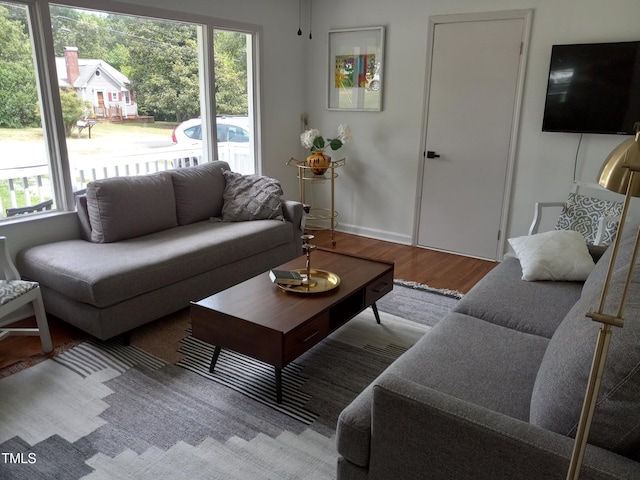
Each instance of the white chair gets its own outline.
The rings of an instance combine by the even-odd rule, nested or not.
[[[606,246],[614,241],[617,230],[617,226],[622,210],[623,202],[604,199],[591,195],[587,196],[578,193],[578,187],[584,187],[593,188],[597,191],[603,189],[596,185],[575,182],[566,202],[536,202],[534,210],[534,217],[529,230],[529,235],[538,233],[544,210],[549,208],[562,209],[555,225],[555,230],[574,230],[584,235],[587,245]]]
[[[6,337],[14,335],[40,336],[41,341],[44,352],[50,352],[53,347],[40,289],[38,282],[31,282],[22,280],[10,257],[6,237],[0,236],[0,340]],[[1,328],[15,320],[7,316],[31,302],[37,322],[37,328]]]

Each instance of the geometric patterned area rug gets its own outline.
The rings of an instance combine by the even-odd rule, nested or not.
[[[223,350],[213,375],[207,372],[213,348],[188,336],[181,347],[186,358],[174,366],[134,346],[123,346],[114,342],[88,341],[22,371],[0,379],[0,479],[138,479],[161,480],[192,479],[333,479],[336,470],[335,427],[339,413],[401,353],[414,343],[457,302],[456,297],[437,294],[415,286],[398,286],[378,303],[382,324],[377,326],[370,308],[298,359],[283,371],[283,404],[275,403],[273,368]]]
[[[349,376],[364,374],[372,367],[368,364],[361,365],[359,359],[350,360],[349,355],[353,349],[344,349],[345,345],[349,345],[358,350],[371,352],[373,357],[380,357],[383,363],[389,363],[402,354],[425,333],[429,327],[412,322],[408,322],[381,311],[381,325],[377,325],[371,309],[365,311],[342,327],[325,341],[326,345],[313,351],[311,355],[301,357],[284,368],[282,373],[283,391],[283,401],[279,405],[275,400],[276,395],[274,367],[233,351],[222,349],[213,373],[208,372],[215,347],[189,335],[183,342],[183,346],[179,351],[187,356],[176,364],[219,384],[233,389],[256,401],[285,414],[307,425],[314,423],[319,415],[308,407],[313,404],[311,395],[304,390],[309,381],[311,364],[317,359],[320,365],[324,364],[322,355],[329,364],[335,359],[345,360]],[[339,387],[339,378],[334,377],[336,371],[315,372],[314,376],[315,380],[327,376],[326,380],[335,386]]]

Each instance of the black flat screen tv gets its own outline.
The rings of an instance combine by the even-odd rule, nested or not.
[[[631,135],[635,133],[634,124],[640,120],[640,41],[630,42],[554,45],[552,49],[542,131]]]

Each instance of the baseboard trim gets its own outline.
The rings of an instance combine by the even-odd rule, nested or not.
[[[357,235],[380,240],[406,245],[413,245],[412,239],[411,235],[406,235],[395,232],[370,228],[354,225],[341,223],[337,229],[335,230],[340,232]]]

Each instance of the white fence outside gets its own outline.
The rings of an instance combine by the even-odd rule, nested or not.
[[[112,177],[141,175],[173,169],[191,166],[201,163],[202,147],[188,148],[166,147],[120,156],[98,156],[71,162],[73,192],[82,191],[90,181]],[[4,183],[8,186],[11,205],[2,205],[0,200],[0,218],[5,217],[6,209],[34,205],[31,199],[33,187],[37,189],[37,196],[42,202],[53,197],[53,191],[50,179],[49,166],[36,160],[36,164],[22,164],[0,169],[0,185]],[[229,143],[219,145],[219,159],[228,162],[232,171],[245,174],[255,173],[254,163],[246,145]],[[17,188],[24,190],[26,205],[18,205],[16,193]]]
[[[185,148],[165,147],[132,154],[117,156],[113,155],[101,156],[74,162],[72,160],[72,180],[74,192],[86,188],[87,183],[95,180],[114,177],[142,175],[186,166],[183,159],[201,159],[202,148]]]

